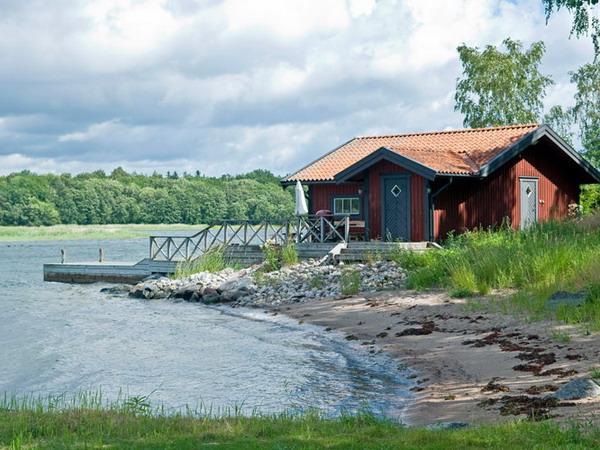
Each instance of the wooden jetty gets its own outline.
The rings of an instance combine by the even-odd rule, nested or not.
[[[87,263],[68,263],[64,262],[60,263],[44,265],[44,281],[79,283],[108,282],[115,283],[135,283],[151,275],[168,275],[174,273],[178,263],[192,261],[200,257],[205,252],[215,248],[224,248],[225,260],[245,265],[250,265],[262,262],[265,258],[262,248],[266,243],[278,245],[294,243],[300,259],[313,259],[354,262],[383,258],[392,251],[399,248],[412,251],[423,251],[435,244],[424,242],[363,242],[355,240],[349,216],[333,217],[307,216],[292,220],[264,221],[259,223],[227,221],[205,226],[196,234],[189,236],[149,236],[149,256],[138,262],[126,263],[105,262],[101,256],[99,262]]]

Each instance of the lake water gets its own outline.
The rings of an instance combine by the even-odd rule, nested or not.
[[[397,419],[410,396],[407,370],[398,370],[398,364],[381,355],[369,355],[316,327],[301,325],[279,316],[275,317],[253,310],[218,308],[167,300],[145,301],[100,293],[103,284],[75,285],[42,282],[42,263],[58,262],[61,247],[67,250],[68,261],[93,261],[100,247],[104,248],[107,261],[135,261],[147,256],[147,239],[121,241],[69,241],[0,243],[0,393],[23,395],[44,395],[100,390],[104,398],[116,399],[121,391],[133,396],[150,395],[150,400],[169,409],[205,405],[217,410],[242,405],[245,412],[257,409],[266,413],[317,407],[330,415],[366,407],[376,413]]]

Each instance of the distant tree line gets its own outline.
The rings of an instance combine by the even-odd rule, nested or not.
[[[156,173],[151,175],[130,174],[118,167],[109,176],[102,171],[73,175],[67,174],[57,175],[50,174],[40,175],[26,171],[0,177],[0,225],[108,224],[147,223],[178,223],[195,224],[212,222],[224,219],[257,221],[261,220],[286,217],[293,214],[294,202],[292,194],[280,186],[278,178],[268,171],[258,170],[239,176],[206,177],[197,172],[192,175],[172,172],[166,177]]]

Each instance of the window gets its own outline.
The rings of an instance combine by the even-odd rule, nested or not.
[[[339,214],[360,215],[360,201],[358,197],[346,198],[334,198],[334,214]]]

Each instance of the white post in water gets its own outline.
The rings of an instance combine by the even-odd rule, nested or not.
[[[104,252],[102,248],[100,248],[99,251],[99,262],[102,263],[104,259]]]
[[[66,251],[63,249],[61,249],[61,264],[64,264],[66,259]]]

